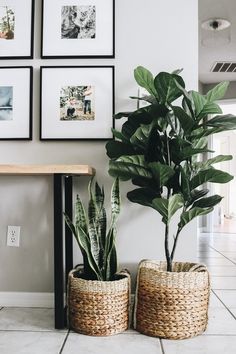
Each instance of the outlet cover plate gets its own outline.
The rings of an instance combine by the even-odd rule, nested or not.
[[[14,247],[19,247],[20,245],[20,226],[8,226],[7,235],[7,246]]]

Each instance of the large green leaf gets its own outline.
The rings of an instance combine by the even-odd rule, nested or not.
[[[202,95],[195,91],[191,91],[191,93],[195,108],[195,112],[196,118],[198,121],[210,114],[213,114],[222,113],[222,111],[220,107],[216,103],[210,102]]]
[[[203,198],[198,200],[194,203],[192,208],[197,207],[204,208],[213,207],[219,203],[220,203],[223,198],[224,197],[222,197],[218,195],[214,195],[209,197]]]
[[[162,164],[159,162],[153,162],[148,164],[149,167],[154,176],[155,180],[158,182],[159,186],[160,187],[165,186],[169,180],[174,174],[175,172],[170,166]]]
[[[223,162],[227,161],[232,160],[233,156],[231,155],[218,155],[214,157],[207,160],[208,161],[198,162],[196,163],[196,167],[199,169],[204,169],[208,168],[214,164]]]
[[[178,106],[174,106],[173,109],[173,111],[175,115],[178,119],[180,123],[180,125],[184,132],[188,135],[191,131],[195,124],[195,122],[192,118],[192,117],[187,114],[182,108]]]
[[[179,224],[178,223],[179,230],[182,230],[184,226],[185,226],[192,220],[196,217],[199,216],[205,215],[213,211],[213,208],[207,208],[205,209],[196,207],[192,209],[183,213],[182,213]]]
[[[120,112],[116,114],[113,116],[115,119],[120,119],[125,117],[129,117],[132,113],[133,112]]]
[[[185,84],[183,80],[180,76],[174,74],[170,74],[166,72],[161,72],[156,76],[154,80],[154,84],[159,96],[160,102],[165,104],[167,103],[171,103],[175,100],[182,95],[182,91],[180,89],[177,85],[176,82],[181,86],[184,88]]]
[[[141,125],[135,132],[130,139],[130,143],[142,149],[146,150],[150,134],[154,126],[152,123],[151,124],[145,125],[141,124]]]
[[[129,143],[129,139],[126,138],[121,132],[117,130],[112,128],[113,129],[111,129],[114,136],[116,138],[120,140],[125,143]]]
[[[216,183],[226,183],[232,180],[234,177],[229,174],[229,173],[221,171],[216,169],[211,168],[199,172],[197,175],[192,178],[191,183],[191,188],[194,189],[203,184],[207,182]]]
[[[108,141],[106,145],[106,149],[108,157],[113,158],[118,158],[123,155],[133,155],[137,154],[130,143],[128,144],[127,144],[123,142],[111,140],[112,141]]]
[[[187,202],[187,207],[189,207],[191,205],[197,200],[203,197],[209,193],[209,190],[207,189],[195,189],[191,191],[190,195],[190,199],[188,203]]]
[[[153,207],[152,203],[153,199],[158,198],[160,195],[156,192],[151,189],[146,187],[142,188],[139,188],[134,190],[127,193],[127,198],[132,202],[137,203],[141,205],[146,206]]]
[[[143,87],[152,95],[156,97],[157,95],[156,89],[155,89],[153,76],[151,72],[145,68],[141,66],[138,66],[134,71],[134,75],[135,79],[139,86]]]
[[[211,102],[219,100],[223,98],[224,97],[229,85],[229,82],[227,81],[223,81],[217,85],[206,94],[206,98],[208,102]]]
[[[208,126],[216,128],[222,128],[226,131],[227,130],[232,130],[236,129],[236,116],[229,114],[225,115],[222,115],[216,116],[213,118],[207,121],[205,124]]]
[[[181,194],[175,194],[175,195],[171,197],[168,199],[161,198],[157,198],[152,201],[153,208],[157,210],[162,216],[163,217],[162,221],[166,224],[168,224],[173,216],[177,210],[184,206],[184,202],[183,198]]]
[[[114,177],[119,177],[120,179],[121,180],[126,181],[130,179],[137,178],[139,178],[152,179],[152,175],[148,168],[143,155],[134,155],[132,156],[123,156],[118,159],[115,161],[110,161],[109,168],[109,174]]]
[[[180,166],[181,178],[181,190],[183,195],[185,199],[185,200],[189,200],[191,198],[190,187],[190,182],[188,176],[182,166]]]

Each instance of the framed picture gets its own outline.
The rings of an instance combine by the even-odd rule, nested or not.
[[[34,0],[1,0],[0,3],[0,59],[28,59],[33,58],[33,49],[34,27]]]
[[[32,140],[32,79],[33,67],[0,67],[0,140]]]
[[[41,57],[46,59],[55,58],[114,58],[115,37],[115,18],[114,14],[115,8],[115,0],[43,0],[42,13],[42,46]]]
[[[49,66],[45,67],[41,67],[41,109],[40,140],[105,140],[112,139],[113,135],[111,129],[114,125],[113,117],[114,109],[114,66],[64,66],[60,67]]]

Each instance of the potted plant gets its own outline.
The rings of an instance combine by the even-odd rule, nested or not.
[[[105,196],[103,188],[99,187],[98,183],[93,184],[93,178],[89,184],[89,199],[87,216],[82,201],[78,195],[75,207],[75,220],[74,225],[66,214],[65,217],[67,223],[74,235],[83,256],[83,267],[78,267],[70,272],[68,283],[68,315],[70,328],[80,333],[89,335],[100,336],[104,336],[119,333],[127,329],[129,320],[130,278],[128,272],[124,271],[117,273],[117,261],[115,241],[116,241],[116,226],[117,218],[120,212],[120,202],[119,179],[115,179],[112,187],[111,196],[111,219],[109,228],[107,222],[107,215],[104,205]]]
[[[153,208],[160,214],[166,230],[163,234],[166,262],[159,262],[143,261],[140,265],[138,275],[138,283],[136,297],[136,327],[141,333],[168,338],[186,338],[199,334],[205,330],[207,323],[207,313],[209,294],[209,276],[205,267],[197,264],[174,262],[175,253],[178,240],[183,229],[193,218],[210,213],[216,204],[221,201],[222,197],[218,195],[206,196],[210,192],[206,187],[206,183],[228,183],[233,177],[227,173],[213,167],[217,163],[224,161],[231,160],[233,156],[225,156],[221,155],[208,159],[203,159],[208,151],[208,137],[220,132],[236,128],[236,117],[229,115],[217,115],[208,119],[209,115],[222,113],[221,109],[215,101],[221,99],[224,95],[228,86],[227,82],[221,83],[204,95],[194,91],[187,91],[179,70],[172,73],[162,72],[155,77],[146,69],[138,66],[133,73],[139,86],[143,87],[148,91],[148,95],[142,98],[135,98],[147,101],[149,105],[131,112],[118,113],[115,118],[127,118],[120,131],[113,130],[114,135],[117,139],[106,143],[107,153],[110,158],[109,172],[111,176],[118,177],[124,181],[130,180],[137,188],[127,193],[129,201]],[[173,242],[169,231],[170,223],[174,215],[178,220]]]

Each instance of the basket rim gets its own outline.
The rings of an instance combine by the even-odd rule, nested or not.
[[[177,275],[184,274],[204,273],[208,273],[208,270],[206,265],[202,263],[195,262],[191,262],[175,261],[172,263],[173,265],[177,264],[182,265],[188,265],[192,267],[192,268],[196,267],[196,269],[191,270],[191,268],[187,271],[174,271],[170,272],[166,270],[159,269],[150,267],[148,267],[148,264],[151,264],[155,266],[159,266],[163,264],[167,264],[168,263],[164,260],[165,261],[146,259],[142,259],[138,265],[138,269],[140,270],[143,268],[155,269],[155,271],[160,273],[167,274]]]
[[[85,279],[81,277],[75,277],[73,273],[78,272],[78,269],[74,268],[69,272],[68,277],[79,281],[82,282],[89,284],[97,285],[101,284],[105,284],[107,285],[116,283],[115,284],[129,280],[130,274],[129,275],[128,271],[124,271],[124,270],[117,273],[115,274],[118,275],[122,278],[108,281],[100,280],[93,280]],[[83,274],[82,272],[81,275]]]

